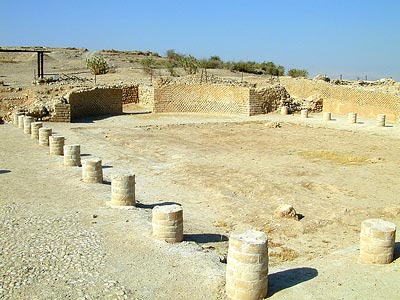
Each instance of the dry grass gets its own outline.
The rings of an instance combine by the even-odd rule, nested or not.
[[[18,62],[14,59],[16,58],[10,57],[12,58],[4,57],[0,57],[0,63],[16,63]]]
[[[270,252],[269,256],[274,258],[274,262],[277,263],[288,261],[291,261],[299,257],[299,253],[292,249],[284,247],[281,247],[281,250],[279,251]]]
[[[367,157],[362,156],[358,156],[347,153],[341,153],[323,150],[317,150],[315,151],[304,151],[298,152],[299,155],[306,158],[315,159],[326,160],[331,161],[335,163],[347,165],[351,165],[354,164],[354,165],[366,163],[369,161]]]
[[[228,230],[231,230],[232,229],[231,225],[224,221],[220,220],[219,220],[215,222],[214,221],[214,225],[215,227],[224,228]]]

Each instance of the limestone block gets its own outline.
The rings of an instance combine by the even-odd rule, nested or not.
[[[349,124],[353,124],[357,123],[357,113],[353,112],[349,112],[351,113],[348,113],[348,122]]]
[[[126,173],[127,174],[115,174],[112,176],[111,189],[112,193],[111,194],[111,205],[118,206],[135,206],[135,175]]]
[[[102,183],[103,181],[102,163],[101,159],[97,158],[92,158],[90,159],[84,160],[82,163],[82,176],[83,182],[90,183]]]
[[[226,282],[226,293],[229,300],[257,300],[266,297],[268,289],[268,236],[263,232],[251,230],[241,234],[232,234],[229,240],[229,244],[227,261]]]
[[[17,126],[18,126],[19,122],[18,124],[18,117],[23,115],[25,114],[21,112],[17,112],[13,114],[13,124]]]
[[[323,112],[323,121],[331,121],[331,112]]]
[[[183,241],[183,210],[181,206],[174,204],[173,205],[155,206],[152,211],[152,221],[153,235],[155,238],[164,240],[171,243],[174,243]]]
[[[58,155],[62,156],[63,154],[63,150],[65,138],[62,136],[54,136],[54,135],[49,137],[50,155]]]
[[[308,109],[301,109],[301,117],[304,118],[308,118]]]
[[[34,118],[30,116],[25,116],[24,119],[23,123],[24,125],[23,127],[25,135],[26,134],[31,134],[31,123],[34,122]]]
[[[44,146],[48,146],[49,144],[49,138],[52,134],[52,129],[50,128],[41,127],[43,128],[39,128],[39,145]]]
[[[293,206],[288,204],[281,204],[283,205],[279,205],[279,206],[274,212],[274,217],[279,218],[292,218],[297,219],[297,213]]]
[[[23,113],[22,115],[18,115],[18,128],[23,129],[24,129],[24,119],[25,115]]]
[[[361,262],[367,263],[386,264],[392,262],[393,258],[394,251],[396,227],[393,223],[379,219],[368,219],[363,221],[361,225],[360,242],[360,258]]]
[[[385,127],[386,115],[384,114],[378,114],[377,117],[376,122],[376,126],[381,127]]]
[[[81,164],[80,149],[80,145],[78,144],[73,144],[71,145],[65,145],[63,146],[64,158],[64,165],[67,166],[80,166]]]
[[[288,115],[288,107],[286,106],[282,106],[281,109],[281,115]]]
[[[43,123],[41,122],[32,122],[31,125],[31,139],[33,139],[38,140],[39,138],[39,129],[43,127]]]

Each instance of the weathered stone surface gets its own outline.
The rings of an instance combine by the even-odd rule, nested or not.
[[[298,218],[297,213],[293,206],[288,204],[281,204],[274,212],[274,217],[279,218],[291,218],[296,219]]]

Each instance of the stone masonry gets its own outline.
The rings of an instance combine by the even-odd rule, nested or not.
[[[137,85],[132,85],[130,86],[123,86],[122,89],[122,103],[124,104],[135,103],[139,103],[139,86]]]
[[[70,92],[67,96],[67,100],[70,106],[70,117],[72,122],[75,119],[84,117],[93,116],[114,115],[118,115],[122,113],[122,88],[102,87],[96,87],[96,88],[80,90]]]
[[[323,110],[331,112],[335,114],[340,114],[345,115],[351,112],[357,112],[360,117],[375,118],[379,114],[386,114],[387,119],[395,122],[399,120],[400,114],[400,95],[398,95],[377,90],[368,90],[358,87],[342,86],[338,86],[325,82],[306,79],[297,79],[282,77],[280,80],[281,85],[285,87],[292,97],[306,98],[317,94],[321,96],[323,100]]]
[[[174,83],[161,86],[155,88],[154,97],[154,105],[153,112],[159,113],[164,112],[179,112],[202,113],[234,114],[237,115],[253,115],[265,113],[277,110],[280,106],[282,101],[290,97],[283,87],[277,86],[272,86],[261,88],[246,87],[233,85],[207,84],[190,84]]]
[[[54,108],[54,112],[52,116],[51,121],[56,122],[70,122],[71,120],[70,110],[70,106],[69,104],[65,104],[59,103],[60,104],[55,104]]]

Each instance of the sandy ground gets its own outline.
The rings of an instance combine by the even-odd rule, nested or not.
[[[270,255],[269,298],[274,299],[397,299],[400,281],[398,259],[386,266],[363,265],[358,262],[358,245],[360,222],[367,218],[380,217],[400,225],[399,180],[400,147],[399,126],[390,124],[384,128],[376,128],[373,120],[360,120],[360,124],[348,125],[341,116],[325,124],[318,113],[305,120],[297,116],[272,115],[253,117],[236,117],[176,114],[138,114],[127,108],[125,115],[101,119],[87,119],[71,124],[49,123],[55,132],[66,137],[68,143],[81,143],[83,159],[94,155],[103,159],[105,184],[88,185],[81,182],[79,167],[67,168],[62,165],[62,158],[47,155],[48,149],[40,147],[19,129],[9,124],[0,126],[0,170],[0,204],[4,207],[12,203],[15,211],[45,218],[74,215],[74,226],[95,233],[98,247],[103,255],[96,272],[119,283],[125,299],[224,299],[224,282],[225,264],[218,259],[226,254],[228,234],[252,228],[267,232],[270,239]],[[171,245],[151,239],[150,213],[153,205],[166,202],[179,203],[184,207],[185,243]],[[136,174],[137,208],[128,211],[111,209],[105,206],[110,197],[110,176],[116,170],[130,170]],[[26,299],[28,295],[48,299],[55,299],[54,295],[43,293],[45,280],[38,277],[34,282],[16,290],[3,286],[4,295],[9,295],[11,299]],[[282,203],[292,204],[303,217],[300,221],[273,218],[273,211]],[[83,287],[81,291],[88,299],[103,298],[97,284],[92,291]],[[65,286],[59,283],[57,296],[73,299],[79,294],[64,292]],[[0,252],[1,260],[7,260],[10,254]],[[79,273],[78,277],[86,284],[87,275]],[[400,254],[400,245],[396,242],[396,259]],[[280,122],[281,127],[271,126],[271,122]],[[326,157],[323,151],[329,151],[334,157]],[[10,276],[2,267],[3,278]],[[18,243],[29,241],[22,236]],[[347,159],[356,159],[358,163],[352,163]],[[2,243],[13,243],[6,239]]]

